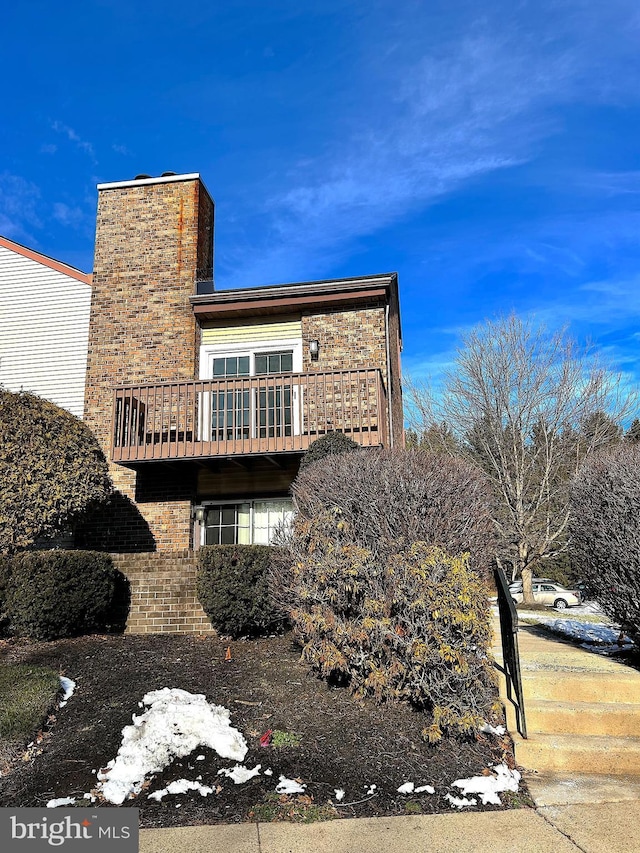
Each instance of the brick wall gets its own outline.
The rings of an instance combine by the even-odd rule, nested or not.
[[[387,363],[385,306],[378,303],[373,303],[369,306],[353,309],[336,309],[302,316],[302,334],[306,341],[315,339],[319,340],[319,358],[312,362],[306,345],[303,349],[303,372],[357,369],[374,367],[380,369],[388,398],[390,391],[390,376]],[[344,388],[340,384],[336,389],[336,395],[342,399],[336,406],[336,413],[344,416],[346,422],[353,423],[359,420],[359,411],[366,412],[367,420],[380,425],[388,418],[375,410],[375,393],[372,388],[364,392],[356,386]],[[354,409],[355,416],[351,417],[349,407],[354,401],[359,402]],[[334,429],[342,429],[339,417]],[[317,405],[321,411],[324,405],[320,399]]]
[[[115,567],[127,577],[130,584],[131,600],[126,632],[135,634],[152,633],[212,633],[213,629],[196,596],[196,556],[191,552],[182,551],[171,553],[137,554],[111,554]]]
[[[196,278],[211,278],[212,253],[213,203],[199,179],[176,180],[124,186],[108,185],[99,192],[85,399],[85,420],[96,435],[109,459],[111,442],[112,388],[122,384],[195,379],[198,368],[199,333],[189,300]],[[140,488],[139,475],[119,465],[109,466],[116,489],[137,507],[156,549],[174,551],[191,547],[190,503],[195,487],[192,473],[181,483],[173,473],[162,472],[152,490]],[[132,541],[141,526],[129,525],[118,531],[118,518],[97,518],[102,531],[107,527],[120,544],[112,550],[148,550],[148,542]]]
[[[305,340],[317,339],[320,343],[319,359],[315,361],[311,360],[307,345],[303,349],[303,372],[324,371],[378,367],[386,380],[387,372],[385,325],[385,307],[375,304],[357,309],[336,309],[302,316],[302,335]]]

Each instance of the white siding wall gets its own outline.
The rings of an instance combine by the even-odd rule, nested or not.
[[[26,390],[38,394],[82,418],[83,412],[91,290],[89,285],[0,245],[0,385],[11,391]]]

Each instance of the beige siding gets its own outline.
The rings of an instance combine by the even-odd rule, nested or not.
[[[0,385],[11,391],[27,390],[46,398],[82,418],[83,412],[91,289],[89,285],[0,245]]]
[[[271,322],[266,322],[261,318],[244,321],[236,325],[230,325],[226,323],[210,323],[203,325],[202,334],[202,345],[208,345],[248,343],[298,338],[302,336],[301,318],[287,317],[289,318],[279,318]]]

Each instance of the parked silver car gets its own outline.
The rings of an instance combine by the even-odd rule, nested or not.
[[[576,590],[569,590],[552,581],[535,579],[532,585],[534,598],[536,603],[553,607],[560,610],[566,609],[567,607],[580,605],[582,601],[580,592]],[[510,590],[514,603],[518,604],[523,601],[522,583],[517,591],[511,588],[515,585],[510,585]]]

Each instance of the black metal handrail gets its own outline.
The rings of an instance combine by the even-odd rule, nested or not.
[[[497,591],[497,599],[500,623],[500,628],[503,657],[503,667],[496,662],[495,666],[505,675],[507,696],[515,708],[517,730],[523,738],[527,739],[527,733],[517,634],[518,630],[518,619],[516,610],[504,572],[499,565],[494,564],[494,574]]]

